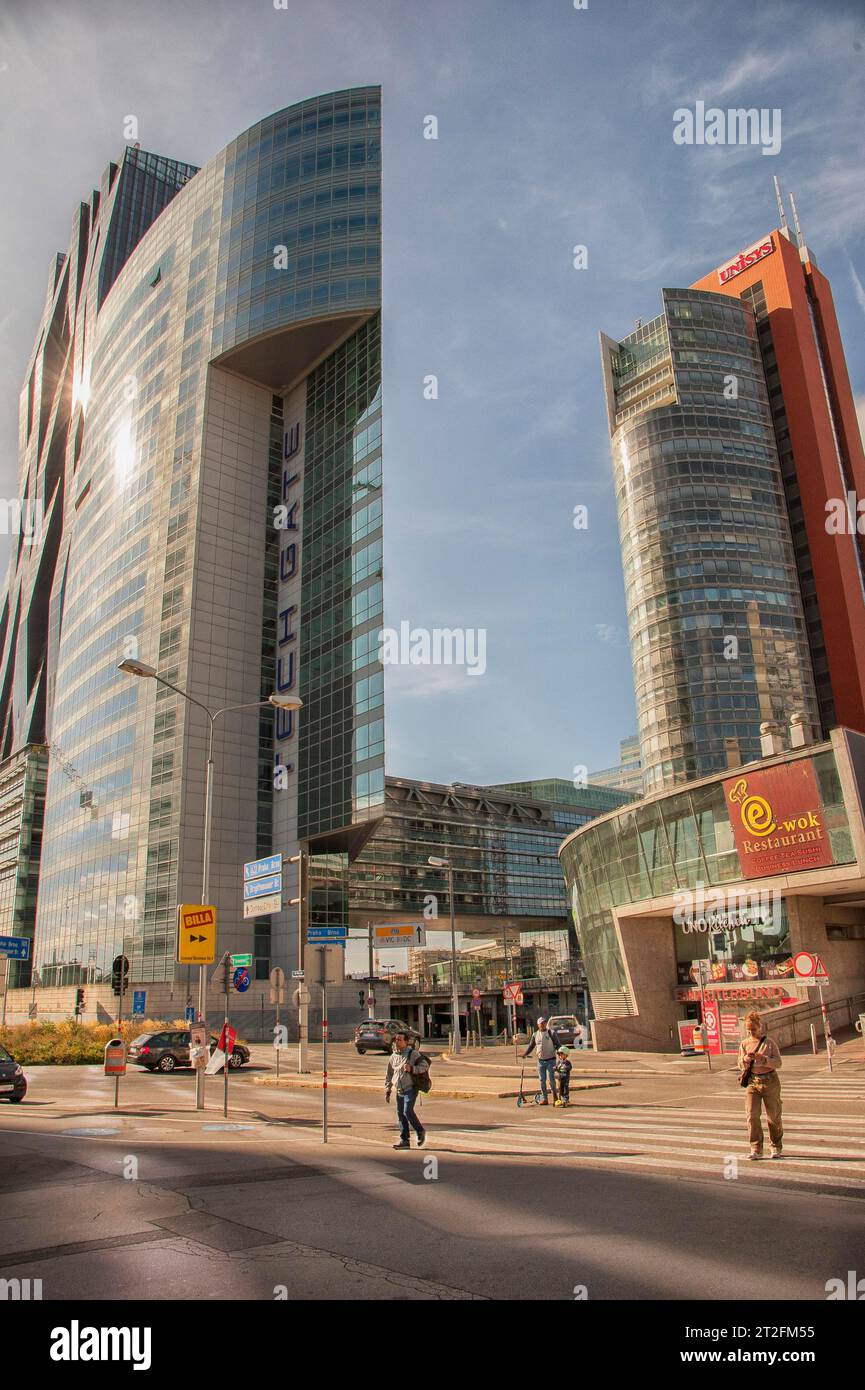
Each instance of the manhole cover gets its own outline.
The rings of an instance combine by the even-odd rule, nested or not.
[[[92,1137],[107,1136],[116,1134],[120,1132],[119,1128],[82,1127],[76,1128],[64,1129],[61,1133],[66,1136],[79,1137]]]

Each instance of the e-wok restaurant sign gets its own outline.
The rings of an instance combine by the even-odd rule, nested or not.
[[[754,878],[832,865],[833,857],[812,759],[802,759],[786,765],[750,772],[725,780],[724,787],[727,806],[743,876]]]

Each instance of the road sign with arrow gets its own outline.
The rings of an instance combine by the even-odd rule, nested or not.
[[[216,907],[211,905],[192,904],[178,906],[178,925],[176,958],[179,964],[196,965],[205,965],[214,963],[216,946]]]

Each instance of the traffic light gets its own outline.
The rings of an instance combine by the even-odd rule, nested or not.
[[[128,985],[129,960],[124,956],[118,956],[113,960],[112,971],[112,990],[114,994],[119,996],[127,991]]]
[[[85,991],[83,987],[78,987],[76,990],[75,1013],[76,1017],[80,1017],[83,1014],[85,1005]]]
[[[364,1005],[365,999],[365,995],[363,989],[358,992],[359,996],[359,1006],[362,1008]]]

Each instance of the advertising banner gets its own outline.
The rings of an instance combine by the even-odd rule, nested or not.
[[[709,1053],[718,1055],[721,1051],[720,1011],[717,1003],[708,998],[705,1005],[703,1021],[704,1037],[704,1046]]]
[[[724,789],[728,812],[744,878],[756,878],[832,865],[833,859],[812,759],[800,759],[793,763],[751,772],[725,780]]]

